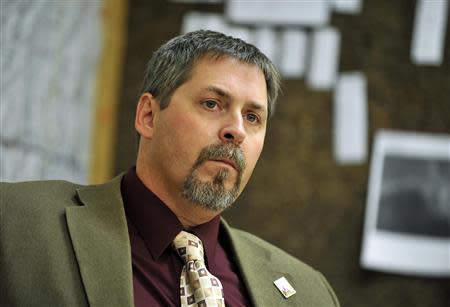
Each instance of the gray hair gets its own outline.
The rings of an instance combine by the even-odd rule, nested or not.
[[[276,101],[280,88],[280,76],[277,70],[273,64],[258,48],[239,39],[228,36],[221,33],[207,30],[201,30],[184,34],[176,37],[170,40],[154,52],[147,65],[144,77],[142,93],[150,93],[159,100],[160,105],[162,109],[166,108],[174,91],[188,79],[196,61],[207,55],[217,58],[228,56],[249,64],[255,65],[260,68],[264,75],[266,83],[268,100],[268,114],[270,118],[275,109]]]

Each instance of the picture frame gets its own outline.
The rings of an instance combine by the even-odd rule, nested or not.
[[[450,135],[443,135],[408,132],[381,130],[375,136],[370,172],[362,247],[360,261],[362,268],[401,274],[434,277],[450,277]]]

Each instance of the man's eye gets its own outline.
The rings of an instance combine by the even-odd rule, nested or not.
[[[217,107],[218,105],[218,103],[216,101],[212,100],[208,100],[202,103],[205,107],[209,109],[213,109]]]
[[[253,123],[255,123],[259,120],[258,119],[257,115],[250,113],[248,114],[246,114],[246,118],[249,122]]]

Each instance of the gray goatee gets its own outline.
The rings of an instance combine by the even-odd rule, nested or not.
[[[246,165],[244,155],[240,147],[232,143],[210,145],[202,149],[197,160],[183,185],[182,194],[184,198],[202,207],[215,211],[221,211],[231,206],[237,198],[241,182],[242,174]],[[229,169],[220,169],[217,174],[211,182],[206,182],[200,181],[197,177],[196,172],[202,163],[208,160],[219,160],[226,159],[233,161],[236,167],[237,173],[236,181],[231,189],[226,189],[224,183],[229,174]]]

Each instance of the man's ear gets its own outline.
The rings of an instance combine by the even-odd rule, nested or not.
[[[143,93],[140,98],[137,105],[135,121],[135,128],[140,135],[144,138],[148,139],[152,139],[154,131],[155,118],[158,115],[160,108],[159,102],[157,100],[152,94],[148,93]]]

